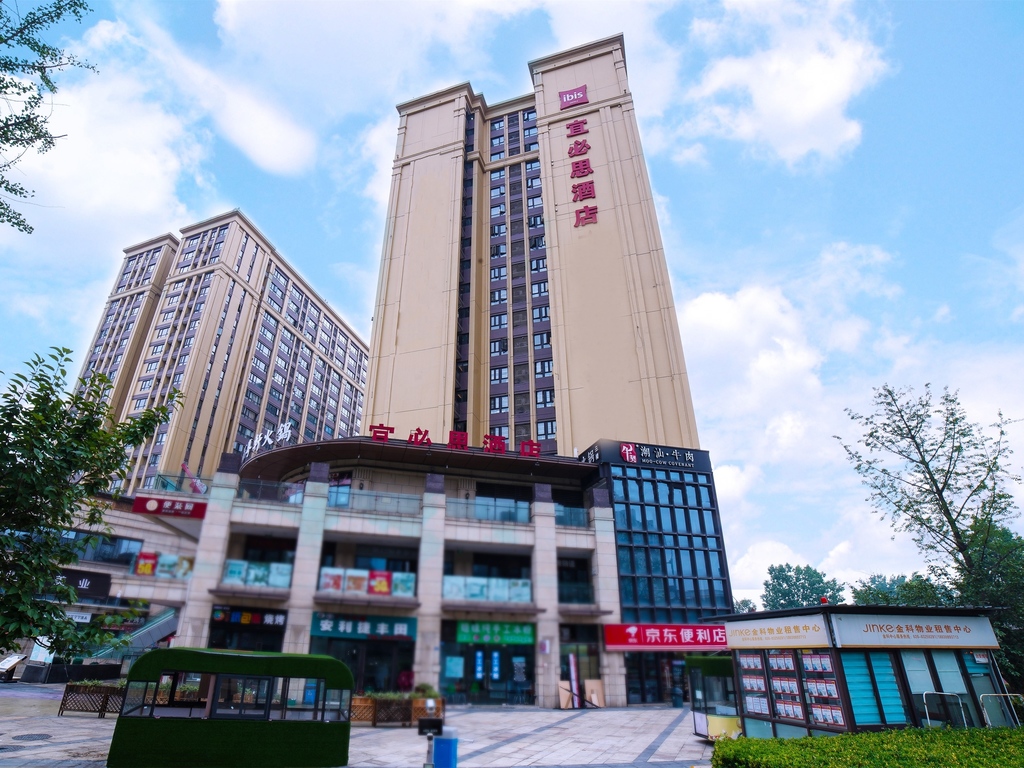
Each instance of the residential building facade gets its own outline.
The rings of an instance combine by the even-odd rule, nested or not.
[[[124,420],[143,409],[167,403],[173,390],[182,393],[170,421],[130,455],[125,492],[155,488],[159,483],[181,483],[184,465],[196,476],[213,473],[222,452],[256,453],[272,445],[338,438],[361,432],[368,350],[358,335],[309,285],[244,214],[236,210],[183,228],[180,239],[168,234],[125,249],[125,257],[83,367],[83,377],[94,371],[106,374],[114,382],[109,399],[117,418]]]

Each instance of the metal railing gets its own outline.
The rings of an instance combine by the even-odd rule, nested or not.
[[[507,499],[484,498],[468,499],[456,499],[448,498],[446,502],[446,516],[453,518],[495,522],[507,522],[521,524],[526,524],[530,522],[530,502]]]
[[[564,604],[590,604],[594,603],[594,596],[593,585],[586,583],[573,583],[559,582],[558,587],[558,595],[559,603]]]
[[[210,478],[197,477],[195,481],[183,474],[177,475],[156,474],[152,491],[171,492],[201,495],[208,495],[208,490],[212,481]],[[207,488],[205,492],[196,489],[203,486]]]
[[[555,524],[559,526],[589,528],[588,514],[586,509],[582,507],[572,507],[556,503],[555,505]]]
[[[239,485],[236,496],[241,500],[282,504],[299,505],[303,504],[304,490],[304,483],[286,483],[246,479],[241,479]]]
[[[421,511],[422,497],[418,495],[383,492],[351,490],[346,487],[329,488],[328,501],[328,508],[346,508],[354,511],[371,512],[392,515],[417,516]]]
[[[927,695],[954,697],[959,705],[961,714],[961,719],[962,727],[967,728],[967,722],[966,715],[961,697],[955,693],[932,691],[927,691],[922,694],[922,699],[926,717],[927,727],[933,727],[927,703]],[[952,722],[949,727],[957,727]]]
[[[1020,720],[1010,700],[1017,699],[1024,703],[1024,695],[1011,693],[999,694],[992,693],[990,694],[983,694],[978,697],[986,727],[990,728],[995,727],[992,722],[985,704],[985,698],[996,698],[999,705],[1004,715],[1004,719],[1013,727],[1021,727]],[[1008,701],[1001,701],[1005,699]]]

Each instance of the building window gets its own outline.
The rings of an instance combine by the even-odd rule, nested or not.
[[[537,432],[538,440],[552,440],[556,438],[556,422],[553,420],[549,421],[539,421],[537,424]]]
[[[506,303],[507,301],[507,289],[502,288],[490,291],[490,302],[492,305]]]
[[[136,398],[133,402],[133,410],[140,410],[145,408],[146,404],[146,397]]]
[[[490,373],[490,380],[492,384],[498,384],[507,383],[508,379],[508,366],[501,366],[499,367],[492,367]]]
[[[523,122],[536,120],[537,114],[535,109],[531,109],[529,110],[525,110],[522,114]]]
[[[533,283],[531,289],[532,296],[535,298],[543,297],[548,295],[548,284],[546,280]]]
[[[507,252],[507,244],[499,244],[497,245],[492,245],[490,253],[492,258],[504,257]]]
[[[502,395],[500,396],[495,396],[490,398],[490,413],[495,414],[508,413],[509,400],[507,395]]]
[[[500,160],[504,158],[504,152],[495,152],[490,155],[490,161],[496,161]]]
[[[553,372],[553,361],[550,360],[535,361],[535,378],[542,378],[551,376]]]
[[[495,356],[507,354],[508,346],[508,340],[506,339],[491,340],[490,345],[490,355]]]
[[[542,306],[540,307],[535,307],[532,314],[534,322],[545,322],[549,321],[549,306]]]
[[[539,176],[537,177],[533,177],[527,178],[527,182],[526,185],[528,189],[539,189],[541,186],[541,180]]]
[[[523,134],[524,138],[535,136],[538,134],[538,127],[528,127],[523,129]]]
[[[155,371],[158,366],[158,362],[155,361],[147,363],[145,368],[145,372],[149,373]]]
[[[504,216],[506,211],[506,208],[504,203],[496,205],[490,207],[490,213],[491,217]]]
[[[546,331],[544,332],[533,334],[533,343],[534,349],[546,349],[551,347],[551,336],[550,332]]]
[[[554,390],[551,389],[536,390],[536,406],[538,409],[545,408],[554,407]]]
[[[542,257],[538,258],[531,258],[530,263],[531,272],[537,272],[546,271],[546,257]]]
[[[543,220],[543,216],[539,214],[535,214],[528,217],[528,226],[531,228],[535,228],[543,226],[544,222]]]
[[[525,166],[527,173],[540,170],[540,160],[533,160],[527,162]]]
[[[148,379],[141,382],[140,387],[140,391],[149,391],[152,387],[153,381],[152,379]]]
[[[490,429],[490,434],[508,439],[509,434],[509,427],[506,425],[492,425]]]
[[[526,144],[525,149],[526,152],[537,151],[539,148],[539,142],[531,142]]]
[[[533,197],[529,197],[527,201],[527,208],[538,208],[542,207],[542,198],[539,196],[535,196]]]
[[[545,248],[545,238],[543,235],[531,237],[529,241],[531,250],[536,250]]]
[[[490,172],[490,179],[493,183],[493,181],[499,181],[504,179],[505,173],[504,169],[500,169],[498,170],[494,170]]]
[[[505,185],[499,185],[491,188],[490,193],[490,198],[496,198],[504,196],[505,192]]]
[[[490,236],[493,237],[503,236],[507,231],[507,226],[504,224],[499,224],[497,225],[492,225],[490,228]]]
[[[502,280],[506,279],[507,273],[507,269],[504,265],[499,267],[495,267],[490,270],[490,278],[493,282],[493,280]]]
[[[492,330],[502,329],[507,328],[508,319],[506,313],[497,314],[491,315],[490,326]]]

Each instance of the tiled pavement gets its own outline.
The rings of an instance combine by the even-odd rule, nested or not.
[[[668,708],[639,708],[574,711],[543,710],[529,707],[451,707],[445,725],[458,731],[458,765],[467,768],[511,768],[519,766],[557,768],[686,768],[709,765],[712,745],[692,734],[692,719],[688,711]],[[77,714],[56,717],[62,686],[0,685],[0,768],[102,768],[116,719]],[[411,728],[354,726],[350,748],[350,765],[354,768],[419,768],[426,758],[426,740]]]

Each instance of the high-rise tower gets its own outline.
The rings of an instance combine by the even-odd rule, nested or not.
[[[466,83],[398,105],[400,122],[370,352],[367,423],[394,426],[396,438],[421,427],[443,441],[450,430],[467,432],[470,443],[479,446],[487,433],[507,437],[511,449],[526,440],[538,440],[543,452],[570,455],[604,437],[698,448],[698,438],[668,272],[627,78],[623,38],[616,36],[530,62],[534,93],[491,106]]]

